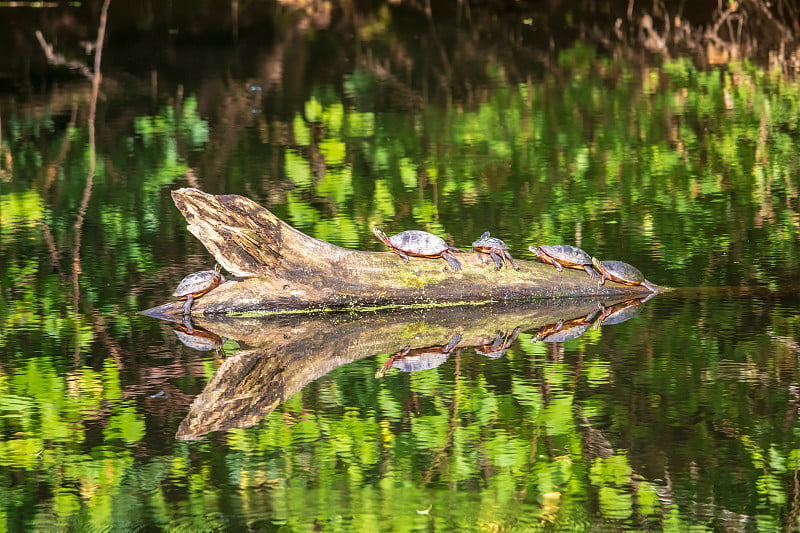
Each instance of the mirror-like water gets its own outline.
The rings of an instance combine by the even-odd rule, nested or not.
[[[800,341],[799,82],[776,71],[736,61],[703,70],[684,57],[643,65],[580,41],[538,54],[535,21],[497,22],[510,30],[501,44],[464,11],[452,20],[420,17],[406,9],[366,11],[346,39],[318,19],[287,23],[269,44],[243,33],[239,44],[204,49],[168,45],[168,59],[145,59],[152,49],[124,44],[119,25],[110,33],[93,145],[87,123],[91,105],[88,84],[52,67],[22,74],[18,64],[0,63],[14,82],[0,85],[0,484],[0,524],[6,530],[413,531],[647,530],[788,531],[799,528]],[[213,267],[214,261],[187,229],[168,192],[183,186],[250,197],[311,236],[355,249],[384,250],[370,229],[425,229],[465,249],[486,230],[505,240],[515,258],[533,260],[531,244],[577,244],[598,257],[634,263],[654,282],[677,289],[644,301],[533,301],[453,308],[196,320],[194,332],[138,313],[166,301],[183,275]]]

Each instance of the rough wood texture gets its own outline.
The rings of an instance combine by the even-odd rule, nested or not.
[[[520,271],[504,268],[498,272],[486,254],[472,253],[455,254],[463,267],[459,273],[451,271],[443,259],[413,258],[407,263],[392,252],[367,252],[342,248],[306,235],[287,224],[253,201],[238,195],[211,195],[196,189],[184,188],[172,192],[174,202],[189,223],[188,228],[226,270],[242,279],[225,283],[195,301],[192,315],[257,311],[283,311],[307,309],[338,309],[352,307],[496,301],[531,298],[637,295],[649,294],[646,289],[607,282],[602,288],[583,271],[566,269],[560,273],[550,266],[536,262],[519,260]],[[175,302],[174,313],[180,312],[180,304]],[[457,243],[468,249],[470,243]]]

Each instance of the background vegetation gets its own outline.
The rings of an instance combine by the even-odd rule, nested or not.
[[[63,69],[46,67],[30,35],[38,28],[70,57],[83,59],[77,41],[94,37],[94,4],[75,9],[74,27],[57,11],[13,10],[17,54],[4,55],[0,117],[0,474],[0,520],[8,530],[157,528],[195,531],[227,529],[436,530],[631,529],[791,530],[798,527],[798,251],[798,138],[800,87],[791,72],[791,54],[763,63],[720,31],[727,60],[712,65],[711,54],[664,54],[641,34],[643,11],[624,17],[623,34],[605,46],[573,8],[568,46],[537,47],[567,9],[539,18],[528,4],[447,9],[409,4],[336,8],[326,20],[324,4],[276,8],[267,43],[247,32],[258,19],[243,3],[238,25],[223,24],[215,43],[208,27],[155,16],[139,30],[123,27],[121,6],[113,5],[96,135],[97,166],[90,182],[89,92],[85,81]],[[181,348],[171,331],[135,313],[164,300],[184,273],[209,267],[210,258],[189,234],[169,198],[169,190],[186,184],[214,192],[250,195],[308,234],[346,246],[380,250],[369,228],[425,228],[465,247],[486,229],[504,238],[521,258],[533,243],[576,243],[595,254],[632,262],[658,283],[689,288],[651,301],[636,320],[590,332],[562,345],[530,344],[531,331],[495,362],[465,349],[434,370],[373,379],[388,353],[345,366],[315,382],[253,427],[215,435],[198,442],[176,442],[172,437],[191,400],[216,370],[213,356]],[[753,22],[758,3],[742,2],[740,11],[718,11],[714,20]],[[675,18],[651,13],[654,21],[671,20],[669,46],[680,46]],[[771,13],[780,22],[793,5],[779,2]],[[164,38],[134,47],[133,34]],[[712,23],[684,15],[690,29]],[[213,20],[200,6],[196,20]]]

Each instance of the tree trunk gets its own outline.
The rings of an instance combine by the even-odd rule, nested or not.
[[[184,188],[172,192],[175,204],[189,222],[188,228],[224,268],[239,278],[224,283],[196,300],[192,308],[192,315],[223,313],[274,312],[375,307],[427,306],[478,303],[519,299],[627,295],[632,297],[648,295],[649,291],[643,287],[623,285],[608,281],[601,287],[582,270],[565,269],[559,273],[551,266],[534,261],[518,260],[520,271],[505,267],[497,271],[487,255],[479,253],[455,254],[463,269],[458,272],[451,270],[443,259],[412,257],[408,263],[392,252],[368,252],[342,248],[321,240],[310,237],[295,229],[255,202],[238,195],[212,195],[193,188]],[[160,312],[181,313],[181,303],[159,307]]]

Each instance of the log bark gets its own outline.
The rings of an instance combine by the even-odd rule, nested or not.
[[[478,253],[456,254],[463,270],[453,272],[442,259],[412,257],[408,263],[389,251],[373,252],[346,249],[306,235],[281,220],[268,210],[249,199],[238,195],[212,195],[193,188],[184,188],[172,192],[174,202],[188,222],[188,228],[224,268],[238,278],[224,283],[196,300],[191,315],[338,309],[388,306],[392,307],[464,304],[537,298],[643,296],[649,293],[648,289],[608,282],[601,287],[583,271],[565,269],[562,273],[537,261],[518,260],[520,270],[496,269],[487,255]],[[176,302],[159,311],[180,313],[180,304]]]

